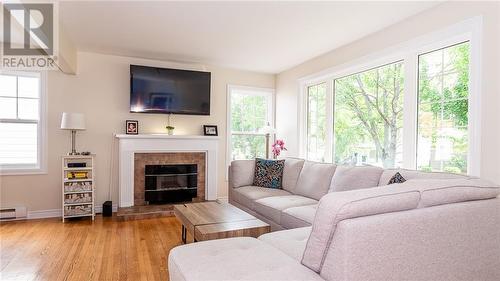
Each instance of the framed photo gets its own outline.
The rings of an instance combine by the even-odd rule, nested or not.
[[[218,132],[217,127],[216,125],[205,125],[203,126],[204,130],[204,135],[209,136],[218,136]]]
[[[126,120],[126,134],[130,134],[137,135],[139,131],[139,127],[138,122],[137,120]]]

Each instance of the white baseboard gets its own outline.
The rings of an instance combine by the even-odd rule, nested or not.
[[[41,219],[46,218],[61,217],[62,215],[62,209],[53,209],[49,210],[44,210],[32,211],[28,211],[27,219]]]
[[[39,219],[48,218],[61,217],[62,215],[62,209],[51,209],[49,210],[28,211],[28,213],[27,218],[18,218],[21,219]],[[95,206],[95,212],[98,213],[102,213],[102,204]],[[112,209],[113,212],[117,212],[118,205],[113,204]]]

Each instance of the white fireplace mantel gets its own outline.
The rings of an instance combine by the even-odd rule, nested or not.
[[[128,207],[134,205],[134,153],[154,153],[177,152],[206,152],[206,174],[205,200],[213,200],[217,199],[217,155],[219,138],[212,136],[200,136],[153,134],[145,134],[133,135],[117,134],[116,137],[119,141],[119,207]]]

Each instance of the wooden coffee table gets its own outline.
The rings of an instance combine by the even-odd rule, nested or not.
[[[248,236],[253,237],[257,237],[263,234],[270,232],[270,225],[260,220],[240,209],[228,203],[214,202],[203,202],[199,203],[191,203],[174,205],[174,214],[181,223],[182,241],[186,244],[186,233],[189,232],[193,238],[193,242],[200,241],[224,238]]]

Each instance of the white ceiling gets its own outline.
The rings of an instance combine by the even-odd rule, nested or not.
[[[277,73],[391,25],[431,7],[438,2],[251,2],[146,2],[142,1],[128,2],[72,2],[60,2],[60,18],[68,35],[79,50],[110,54],[156,59],[202,63],[262,72]]]

